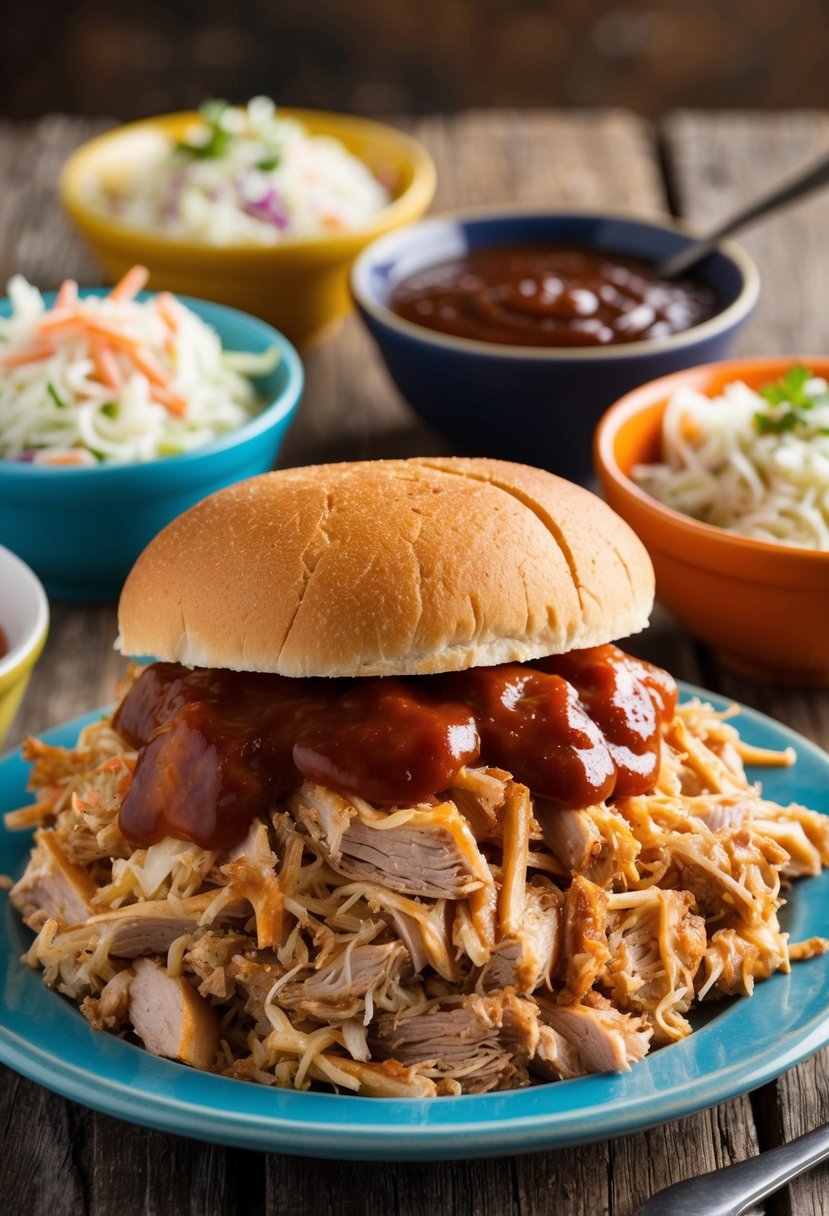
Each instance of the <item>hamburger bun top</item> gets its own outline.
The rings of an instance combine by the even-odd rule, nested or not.
[[[236,484],[209,497],[172,522],[144,550],[129,575],[119,603],[120,651],[195,666],[271,672],[293,677],[415,675],[525,660],[608,642],[646,627],[655,586],[650,559],[636,535],[606,504],[584,489],[539,469],[489,459],[421,458],[312,466],[270,473]]]

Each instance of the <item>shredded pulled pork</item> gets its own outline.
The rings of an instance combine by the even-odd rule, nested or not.
[[[536,798],[500,768],[464,769],[437,803],[385,810],[307,782],[253,823],[244,841],[231,850],[209,851],[169,837],[144,849],[132,846],[120,833],[118,811],[129,790],[136,758],[106,719],[87,728],[73,750],[26,742],[36,802],[6,816],[9,827],[36,829],[29,864],[9,895],[36,937],[24,960],[50,985],[75,1001],[94,1028],[133,1036],[156,1054],[228,1076],[280,1087],[320,1087],[373,1096],[416,1097],[482,1092],[629,1068],[650,1050],[691,1034],[689,1015],[698,1001],[752,992],[755,982],[829,948],[824,938],[790,945],[778,922],[782,883],[819,872],[829,861],[829,818],[798,806],[782,807],[765,800],[745,776],[744,763],[789,764],[792,758],[747,747],[725,715],[695,700],[680,708],[665,732],[660,770],[652,792],[566,812]]]

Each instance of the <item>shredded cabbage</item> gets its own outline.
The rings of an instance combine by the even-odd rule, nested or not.
[[[821,550],[829,550],[829,384],[803,367],[793,366],[782,379],[755,392],[740,381],[726,385],[720,397],[711,398],[685,387],[673,395],[665,410],[662,435],[664,463],[635,466],[631,474],[641,488],[667,506],[699,520],[751,538]]]
[[[334,137],[309,134],[301,123],[280,116],[270,98],[256,97],[245,106],[231,106],[217,100],[203,103],[199,122],[181,143],[159,141],[158,149],[118,183],[90,182],[91,204],[118,221],[138,229],[218,245],[233,243],[275,244],[286,236],[312,235],[362,226],[390,201],[390,194],[365,165]]]
[[[262,354],[224,353],[217,333],[167,292],[140,303],[134,297],[146,279],[146,270],[135,266],[108,297],[79,297],[74,282],[64,283],[52,308],[47,310],[40,292],[18,274],[7,285],[12,315],[0,319],[0,458],[56,465],[140,462],[191,451],[244,424],[262,405],[248,376],[267,373],[277,364],[277,349]]]

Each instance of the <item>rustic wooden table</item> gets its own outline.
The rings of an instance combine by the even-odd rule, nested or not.
[[[0,1067],[0,1212],[15,1216],[131,1216],[138,1213],[247,1214],[439,1214],[628,1216],[654,1191],[684,1177],[731,1163],[800,1134],[829,1119],[829,1052],[823,1052],[762,1089],[690,1118],[625,1138],[556,1152],[482,1161],[415,1165],[336,1163],[227,1149],[145,1130],[84,1109]],[[410,124],[435,157],[440,181],[434,209],[503,202],[613,206],[651,214],[671,210],[703,226],[829,145],[829,114],[675,114],[657,128],[625,112],[577,112],[477,113]],[[330,344],[309,356],[307,395],[283,453],[282,464],[446,452],[445,443],[417,422],[393,390],[366,336],[352,319]],[[54,185],[67,153],[102,124],[56,116],[31,126],[0,126],[0,282],[19,270],[42,288],[52,288],[67,274],[92,284],[101,276],[59,210]],[[829,290],[824,253],[829,247],[829,201],[815,199],[744,239],[762,271],[762,300],[739,345],[745,353],[824,352],[829,344]],[[54,605],[50,638],[9,742],[109,701],[122,661],[114,654],[115,608]],[[829,748],[829,693],[770,686],[735,677],[658,610],[653,627],[635,643],[639,652],[670,667],[674,674],[753,705]],[[824,1166],[765,1203],[768,1216],[829,1213],[829,1166]]]

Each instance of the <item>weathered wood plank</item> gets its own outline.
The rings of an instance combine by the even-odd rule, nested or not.
[[[726,113],[708,114],[681,112],[669,117],[663,129],[674,194],[681,213],[701,229],[718,221],[826,151],[829,141],[829,113],[793,111],[774,114]],[[763,285],[758,307],[739,340],[736,350],[744,354],[813,353],[825,350],[829,339],[829,285],[825,270],[825,253],[829,240],[829,199],[824,191],[745,232],[737,238],[757,261]]]
[[[303,1216],[318,1212],[330,1216],[413,1216],[426,1213],[450,1213],[454,1216],[520,1216],[514,1190],[512,1162],[508,1159],[422,1164],[396,1164],[353,1162],[308,1162],[303,1159],[270,1155],[268,1161],[267,1211],[280,1209],[281,1216]]]
[[[87,1216],[110,1216],[118,1212],[138,1216],[249,1216],[264,1216],[264,1169],[261,1155],[193,1141],[131,1125],[100,1115],[91,1117],[91,1136],[85,1150],[88,1164]]]
[[[91,1114],[80,1107],[57,1098],[46,1090],[0,1066],[0,1208],[7,1213],[25,1213],[29,1216],[75,1216],[80,1213],[86,1214],[86,1178],[78,1152],[77,1135],[79,1127],[91,1120]]]
[[[256,1216],[264,1212],[264,1157],[260,1154],[201,1143],[123,1123],[64,1100],[0,1065],[0,1211],[29,1216],[192,1216]]]
[[[635,208],[638,212],[657,213],[665,210],[666,197],[654,151],[652,127],[624,111],[566,112],[475,111],[450,118],[431,118],[412,124],[412,132],[430,149],[438,168],[438,188],[433,209],[437,211],[503,204],[551,206]]]
[[[85,283],[100,281],[100,273],[84,242],[75,235],[71,224],[57,202],[56,186],[60,170],[68,155],[77,145],[109,125],[106,121],[51,116],[34,124],[23,126],[7,123],[0,124],[0,179],[4,186],[0,200],[0,283],[3,287],[10,274],[20,272],[44,290],[54,289],[67,275]]]
[[[825,1050],[785,1075],[777,1084],[778,1098],[775,1111],[779,1127],[779,1141],[786,1142],[829,1121],[829,1050]],[[811,1174],[794,1180],[779,1197],[777,1206],[770,1208],[770,1216],[797,1216],[807,1212],[812,1216],[829,1216],[829,1164],[824,1163]]]

